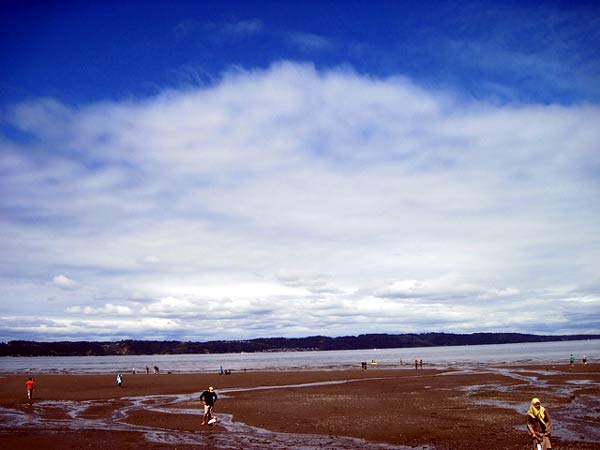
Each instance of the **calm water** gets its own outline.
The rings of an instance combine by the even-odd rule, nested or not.
[[[139,372],[145,372],[145,367],[159,366],[161,373],[174,372],[216,372],[221,367],[235,371],[241,370],[336,369],[360,366],[361,361],[377,361],[379,367],[398,367],[401,359],[405,365],[411,365],[415,359],[423,359],[424,366],[440,368],[455,366],[473,367],[480,364],[551,363],[567,363],[571,353],[575,355],[577,363],[586,354],[589,362],[598,362],[600,358],[600,340],[573,341],[467,346],[331,351],[288,352],[236,354],[150,355],[118,356],[42,357],[0,357],[0,373],[59,373],[64,372],[87,373],[110,373],[120,371],[130,372],[134,368]]]

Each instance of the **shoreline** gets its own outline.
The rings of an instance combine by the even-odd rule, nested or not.
[[[383,367],[361,369],[234,372],[223,376],[214,373],[124,374],[124,388],[117,388],[113,374],[32,374],[37,386],[32,403],[27,403],[24,384],[30,374],[0,374],[0,445],[5,449],[20,448],[75,448],[67,442],[84,429],[87,437],[80,443],[93,447],[133,448],[143,444],[147,448],[213,448],[207,439],[219,440],[224,447],[227,442],[239,442],[239,448],[270,448],[268,441],[296,440],[302,444],[283,443],[290,448],[311,448],[301,442],[315,440],[315,448],[322,448],[324,437],[338,443],[330,448],[354,448],[351,439],[362,439],[360,448],[378,448],[382,445],[400,449],[418,446],[433,449],[472,450],[484,448],[524,449],[529,445],[524,425],[525,412],[532,397],[540,397],[554,420],[555,447],[576,450],[591,450],[600,444],[600,432],[590,428],[600,417],[600,364],[577,365],[570,371],[568,364],[505,365],[501,364],[467,369],[391,369]],[[215,412],[223,421],[214,428],[200,427],[201,415],[198,395],[211,384],[220,396]],[[260,446],[243,440],[262,439]]]
[[[140,355],[78,356],[0,357],[0,371],[4,373],[40,374],[45,373],[130,373],[133,367],[140,373],[147,367],[159,366],[162,373],[218,373],[220,366],[233,372],[248,371],[347,370],[360,367],[362,361],[378,360],[379,368],[397,369],[402,368],[411,369],[414,359],[423,359],[426,368],[445,369],[460,367],[483,367],[496,364],[509,365],[561,364],[568,363],[568,354],[577,354],[577,362],[581,362],[581,357],[586,354],[592,356],[592,361],[600,344],[600,340],[544,342],[540,343],[494,344],[463,346],[454,346],[327,351],[238,353],[228,354],[188,354],[166,355],[160,354]],[[398,363],[403,360],[404,366]]]
[[[445,371],[484,370],[489,367],[500,368],[518,368],[537,367],[547,369],[559,369],[570,366],[563,360],[544,362],[534,360],[520,361],[476,362],[458,362],[450,363],[424,362],[422,367],[415,369],[414,364],[378,363],[374,366],[369,363],[366,371],[405,371],[412,372],[424,370]],[[159,374],[154,374],[151,369],[148,374],[143,370],[136,370],[133,374],[131,368],[115,368],[108,370],[52,368],[29,368],[16,371],[4,370],[0,366],[0,378],[18,376],[24,377],[31,376],[59,375],[70,376],[103,375],[115,375],[119,373],[128,376],[179,375],[220,376],[219,370],[214,368],[209,369],[187,370],[172,369],[168,370],[161,369]],[[261,367],[237,369],[229,369],[231,373],[239,374],[246,373],[250,374],[255,373],[326,372],[342,372],[361,371],[361,364],[342,364],[338,365],[308,366],[273,367],[261,368]],[[600,362],[589,362],[586,366],[600,365]],[[576,362],[575,366],[585,367],[582,363]],[[19,357],[23,358],[38,358],[36,357]]]

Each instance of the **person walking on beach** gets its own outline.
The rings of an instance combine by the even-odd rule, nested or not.
[[[571,354],[570,357],[570,367],[572,368],[574,366],[575,358],[573,354]]]
[[[418,370],[418,366],[419,362],[416,358],[414,361],[415,369]]]
[[[541,404],[540,400],[537,398],[533,398],[527,414],[527,428],[532,440],[532,446],[533,450],[551,450],[552,448],[550,440],[551,432],[551,424],[548,412]]]
[[[202,393],[200,397],[204,410],[203,415],[203,419],[201,425],[205,425],[211,418],[214,406],[217,400],[217,395],[212,386],[210,386],[207,390]]]
[[[27,395],[29,400],[31,400],[33,397],[33,391],[35,388],[35,384],[32,378],[30,376],[28,380],[25,384],[26,384]]]
[[[116,380],[118,387],[122,387],[123,377],[122,373],[118,373],[116,377]]]

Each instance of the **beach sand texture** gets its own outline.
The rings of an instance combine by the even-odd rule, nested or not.
[[[554,423],[554,449],[590,450],[600,448],[600,364],[576,365],[571,371],[567,365],[514,367],[504,366],[441,370],[405,368],[393,369],[379,368],[320,371],[235,372],[231,375],[205,374],[125,374],[123,388],[116,387],[115,374],[84,374],[34,375],[36,386],[33,400],[28,402],[25,389],[26,375],[3,375],[0,379],[0,448],[5,449],[198,449],[294,449],[302,450],[349,449],[438,449],[469,450],[496,449],[523,450],[531,448],[525,428],[525,414],[532,397],[539,397],[550,412]],[[215,410],[220,422],[215,427],[201,426],[200,393],[210,385],[214,386],[219,396]]]

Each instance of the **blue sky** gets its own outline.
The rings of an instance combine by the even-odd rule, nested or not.
[[[72,103],[154,95],[169,87],[177,88],[213,82],[232,67],[267,68],[276,60],[311,61],[319,70],[347,67],[369,76],[388,77],[400,74],[411,77],[423,85],[453,89],[475,98],[498,98],[503,101],[566,102],[596,101],[600,98],[598,50],[599,7],[592,2],[365,2],[361,1],[255,2],[174,2],[168,6],[162,2],[4,2],[1,25],[3,76],[1,97],[14,100],[35,96],[57,96]]]
[[[599,147],[600,131],[600,6],[592,2],[150,2],[8,2],[0,5],[0,340],[123,339],[239,339],[269,336],[341,335],[367,333],[510,331],[547,334],[600,333]]]

